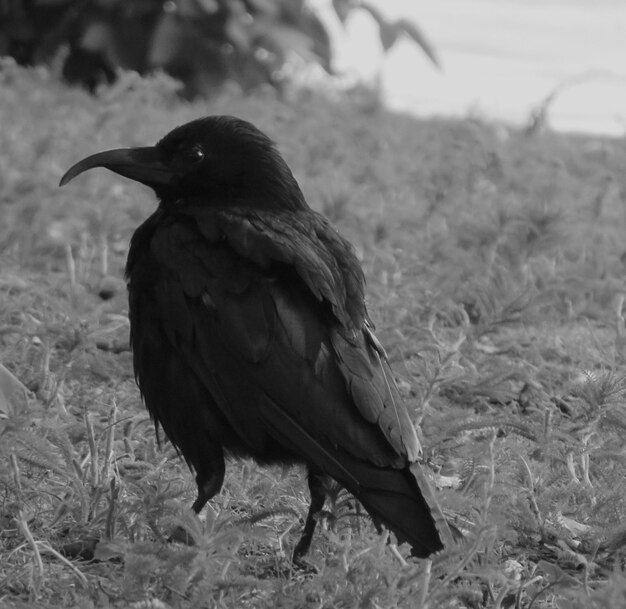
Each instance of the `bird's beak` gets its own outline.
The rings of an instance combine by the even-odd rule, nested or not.
[[[60,186],[63,186],[80,174],[95,167],[104,167],[118,174],[157,189],[164,186],[171,186],[178,176],[174,170],[165,163],[161,151],[156,147],[138,147],[109,150],[92,155],[78,162],[67,171],[60,181]]]

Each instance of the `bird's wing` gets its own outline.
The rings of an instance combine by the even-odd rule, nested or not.
[[[332,306],[333,312],[343,326],[354,329],[361,328],[366,318],[364,299],[364,276],[350,244],[337,233],[323,216],[309,210],[299,212],[287,211],[252,213],[248,210],[240,211],[235,208],[216,212],[210,209],[189,206],[186,210],[196,222],[199,230],[209,243],[224,238],[235,252],[263,268],[279,263],[293,267],[317,300],[327,302]]]
[[[187,361],[253,453],[267,454],[272,441],[287,447],[300,458],[333,468],[342,466],[337,452],[383,467],[402,467],[418,458],[419,446],[413,425],[397,391],[380,345],[366,325],[361,269],[346,243],[317,216],[298,219],[252,216],[245,218],[234,213],[195,213],[161,224],[151,239],[151,252],[163,269],[154,292],[169,340]]]

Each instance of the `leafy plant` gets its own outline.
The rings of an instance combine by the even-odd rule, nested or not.
[[[187,97],[212,93],[227,80],[239,82],[246,90],[265,83],[280,89],[289,78],[290,70],[285,68],[296,56],[299,63],[316,63],[329,73],[333,71],[332,45],[328,29],[318,11],[304,0],[125,0],[7,0],[0,4],[0,55],[10,55],[23,65],[55,62],[59,56],[63,77],[70,82],[80,84],[93,92],[99,84],[115,82],[118,68],[144,73],[162,69],[185,85],[182,92]],[[402,33],[416,42],[436,65],[438,60],[432,45],[416,25],[406,20],[388,21],[368,3],[345,1],[333,5],[342,20],[355,8],[367,10],[379,25],[381,41],[385,50],[390,49]]]

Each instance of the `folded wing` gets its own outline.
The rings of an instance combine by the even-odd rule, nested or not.
[[[161,270],[154,280],[154,304],[169,342],[206,390],[237,437],[237,446],[223,448],[248,454],[263,462],[286,457],[317,466],[353,493],[379,523],[387,524],[402,541],[410,541],[416,555],[424,556],[443,547],[431,511],[438,508],[426,502],[413,470],[420,450],[415,430],[398,393],[382,349],[369,328],[363,298],[363,279],[360,267],[349,247],[319,216],[308,213],[306,218],[241,217],[231,211],[191,215],[182,214],[161,221],[151,237],[150,254]],[[150,382],[149,372],[138,372],[140,386]],[[180,451],[192,450],[179,440]]]

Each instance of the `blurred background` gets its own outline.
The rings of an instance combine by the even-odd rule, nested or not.
[[[210,96],[226,83],[234,83],[246,90],[268,85],[287,97],[293,87],[356,92],[391,108],[423,116],[470,116],[507,122],[533,131],[548,125],[557,130],[623,136],[626,126],[626,3],[619,0],[465,0],[72,0],[0,0],[0,55],[9,55],[22,65],[50,64],[67,81],[94,91],[101,85],[114,83],[122,69],[144,74],[161,69],[182,82],[180,93],[185,97]]]
[[[620,0],[473,0],[378,0],[379,7],[395,19],[405,17],[416,23],[428,34],[441,58],[442,71],[433,70],[406,38],[401,39],[384,60],[382,83],[386,98],[392,107],[425,115],[457,115],[471,113],[520,125],[544,106],[548,106],[550,125],[557,130],[624,135],[626,125],[626,3]],[[362,23],[357,36],[372,36],[371,27]],[[368,43],[355,35],[358,47]]]

